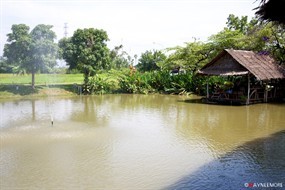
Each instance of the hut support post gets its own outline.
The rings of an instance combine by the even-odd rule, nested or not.
[[[267,85],[269,84],[265,83],[265,89],[264,98],[264,102],[267,103],[268,101],[268,86]]]
[[[246,105],[249,105],[250,99],[250,76],[248,73],[248,84],[247,97]]]
[[[209,97],[209,78],[207,78],[207,100]]]

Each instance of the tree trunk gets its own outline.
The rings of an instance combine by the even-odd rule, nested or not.
[[[36,69],[32,68],[32,89],[35,89],[35,70]]]
[[[84,79],[83,92],[85,95],[90,93],[89,90],[88,86],[90,73],[87,69],[85,69],[84,74]]]

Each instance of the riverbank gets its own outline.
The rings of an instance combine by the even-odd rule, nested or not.
[[[16,84],[18,85],[0,85],[0,99],[15,98],[21,98],[38,97],[59,96],[75,96],[78,94],[78,90],[76,85],[66,84],[62,84],[49,86],[43,85],[36,85],[35,89],[34,89],[29,85],[20,85]]]
[[[36,74],[35,79],[36,77],[36,84],[35,89],[32,89],[30,82],[31,82],[31,75],[26,74],[26,75],[2,74],[0,74],[0,99],[13,98],[24,98],[35,97],[58,96],[74,96],[78,94],[78,84],[81,84],[83,80],[83,74]]]
[[[83,79],[83,74],[37,74],[36,73],[35,78],[36,85],[59,84],[72,84],[77,83],[79,84],[83,82],[84,78]],[[5,84],[24,84],[26,85],[31,84],[31,75],[29,74],[20,75],[14,74],[5,74],[1,73],[0,76],[0,85]]]
[[[142,94],[151,94],[155,93],[164,94],[171,94],[188,95],[193,94],[195,90],[200,92],[201,88],[196,87],[196,82],[192,80],[192,75],[177,75],[173,76],[166,72],[157,72],[137,73],[130,75],[128,70],[110,70],[110,71],[99,73],[90,79],[87,89],[89,94],[106,94],[119,93]],[[36,89],[31,89],[31,75],[26,75],[0,74],[0,98],[6,98],[26,96],[45,96],[74,95],[82,93],[83,74],[37,74],[35,78],[36,85]]]
[[[35,89],[32,89],[31,84],[31,74],[20,75],[10,74],[6,74],[0,73],[0,99],[11,98],[25,98],[34,97],[57,96],[75,96],[81,93],[82,89],[81,85],[82,85],[84,79],[82,74],[36,74],[35,79]],[[117,80],[116,73],[109,71],[111,72],[100,74],[100,75],[104,80],[109,79],[108,75],[111,79]]]

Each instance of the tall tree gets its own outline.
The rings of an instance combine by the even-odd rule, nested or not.
[[[88,29],[80,29],[76,30],[71,38],[65,38],[59,41],[59,45],[61,49],[61,54],[63,58],[66,61],[70,68],[76,68],[80,70],[84,75],[84,81],[85,87],[89,81],[89,77],[94,75],[97,70],[110,69],[110,55],[109,50],[106,43],[108,41],[108,37],[107,33],[103,30],[91,28]]]
[[[238,17],[232,14],[230,14],[227,19],[227,23],[226,23],[228,28],[231,29],[238,30],[243,33],[246,33],[248,25],[248,17],[246,16],[242,16],[241,19]]]
[[[285,39],[285,35],[284,28],[282,31],[282,27],[260,21],[256,18],[252,18],[250,21],[246,16],[238,17],[231,14],[227,19],[226,26],[223,30],[209,37],[207,42],[203,42],[197,41],[186,43],[186,46],[182,47],[177,47],[169,49],[171,53],[168,57],[164,65],[165,68],[171,69],[177,67],[183,67],[189,71],[194,72],[206,63],[208,62],[220,52],[224,49],[236,49],[249,50],[258,52],[263,53],[270,53],[276,57],[280,62],[284,62],[285,58],[285,50],[284,45]]]
[[[7,34],[8,38],[7,43],[4,48],[4,56],[7,57],[7,61],[12,64],[15,64],[19,67],[23,68],[27,72],[32,74],[32,88],[35,88],[35,73],[39,71],[44,71],[49,69],[56,65],[57,49],[57,45],[54,41],[56,37],[55,33],[51,30],[52,26],[43,24],[37,25],[30,33],[28,26],[24,24],[12,25],[12,33]]]
[[[214,46],[211,46],[215,49],[216,53],[220,52],[224,49],[234,49],[253,50],[252,48],[253,46],[258,47],[256,46],[258,45],[248,42],[253,40],[256,42],[261,42],[255,39],[259,37],[256,34],[257,30],[258,32],[262,27],[262,23],[257,20],[259,19],[253,18],[249,21],[247,16],[243,16],[239,17],[232,14],[230,14],[227,19],[226,25],[228,26],[223,29],[223,30],[209,37],[208,40]],[[261,47],[260,43],[258,46]],[[251,36],[250,38],[249,40],[249,36]]]
[[[165,63],[165,67],[169,69],[172,69],[177,67],[181,67],[192,73],[196,72],[199,68],[212,58],[213,51],[212,44],[210,43],[204,43],[200,41],[196,41],[187,43],[185,47],[178,46],[180,47],[171,48],[168,50],[172,51],[174,50],[175,51],[171,54],[170,54]]]
[[[50,29],[54,26],[41,24],[39,25],[38,25],[31,31],[30,35],[32,39],[31,50],[31,57],[30,61],[24,66],[29,70],[27,71],[32,73],[32,84],[34,85],[35,81],[34,80],[35,73],[40,70],[43,71],[48,71],[48,70],[56,65],[57,52],[58,48],[57,44],[54,41],[56,37],[56,34]]]
[[[29,55],[29,51],[32,40],[29,34],[29,30],[30,30],[29,26],[28,26],[24,24],[19,24],[17,25],[12,25],[12,29],[11,27],[12,32],[8,34],[7,35],[8,39],[7,40],[8,43],[4,45],[4,52],[3,56],[7,58],[7,60],[8,64],[19,67],[22,67],[25,63],[26,62]]]
[[[224,49],[238,49],[254,51],[259,52],[266,51],[270,52],[273,44],[274,38],[273,34],[276,29],[272,23],[265,23],[261,21],[256,18],[252,18],[249,22],[246,17],[242,16],[241,18],[237,17],[234,15],[229,15],[227,22],[227,26],[223,30],[218,33],[213,35],[209,38],[209,42],[213,43],[213,48],[219,52]]]
[[[273,55],[280,63],[285,63],[285,28],[273,22],[267,23],[257,19],[258,18],[253,18],[249,21],[242,15],[241,19],[231,14],[228,18],[227,27],[223,31],[216,35],[211,36],[214,42],[220,42],[217,44],[223,44],[225,48],[229,48],[242,49],[254,51]],[[233,38],[229,39],[227,35],[224,35],[227,29],[229,33],[234,33],[238,34]]]
[[[237,30],[232,30],[227,28],[223,28],[225,29],[221,31],[216,34],[213,35],[208,38],[208,43],[212,43],[212,47],[215,51],[217,53],[224,49],[246,49],[246,47],[248,43],[246,40],[246,35],[244,35],[241,31]]]
[[[147,51],[141,55],[140,59],[138,61],[137,68],[141,71],[146,72],[144,71],[149,71],[158,70],[159,68],[159,66],[158,66],[160,63],[165,61],[166,57],[166,55],[162,53],[163,52],[156,50],[152,50],[154,51]]]

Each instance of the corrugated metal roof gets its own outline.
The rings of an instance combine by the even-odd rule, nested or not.
[[[232,50],[226,49],[222,52],[210,62],[203,67],[199,71],[200,74],[211,75],[243,75],[249,72],[253,74],[258,80],[285,79],[285,69],[278,65],[274,59],[268,55],[262,55],[251,51],[237,50]],[[221,62],[221,61],[222,57],[229,55],[233,58],[233,62],[224,62],[226,61]],[[243,67],[239,68],[235,65],[238,64]],[[223,65],[217,63],[222,62]]]

